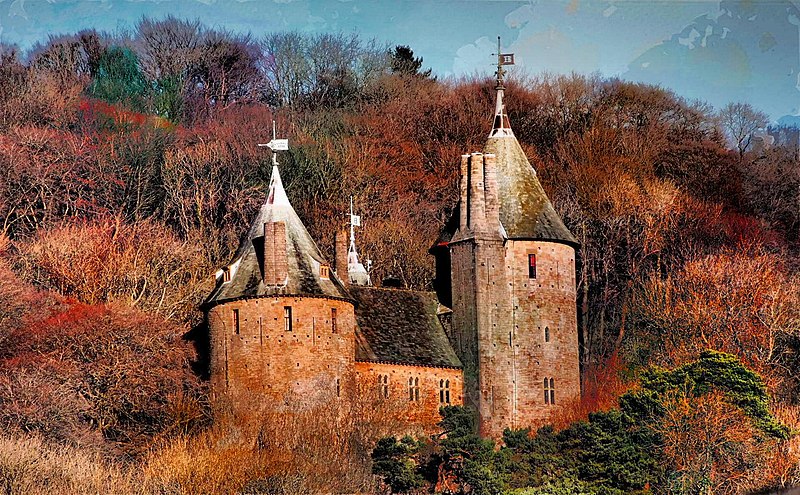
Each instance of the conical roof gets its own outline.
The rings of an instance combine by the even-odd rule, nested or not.
[[[290,203],[283,187],[277,165],[273,167],[272,174],[267,201],[262,205],[247,234],[243,239],[237,252],[229,266],[218,272],[215,288],[206,300],[205,305],[214,305],[228,300],[275,295],[300,295],[352,299],[332,270],[328,270],[329,278],[320,277],[320,266],[329,264],[323,257],[315,243]],[[288,276],[285,283],[278,286],[264,284],[262,269],[264,237],[264,225],[272,222],[281,222],[285,224]],[[225,270],[229,271],[229,280],[226,281]]]
[[[500,220],[508,239],[525,239],[544,240],[578,245],[578,242],[563,223],[543,189],[534,170],[515,136],[506,136],[491,137],[487,140],[484,150],[485,154],[492,153],[496,155],[497,178]]]
[[[493,128],[482,153],[496,155],[496,172],[498,191],[500,221],[507,239],[519,239],[540,240],[565,243],[577,247],[579,243],[563,223],[543,189],[532,166],[511,129],[503,101],[503,86],[498,82],[496,104]],[[464,206],[459,203],[450,220],[432,247],[431,252],[448,244],[458,228],[459,209]]]

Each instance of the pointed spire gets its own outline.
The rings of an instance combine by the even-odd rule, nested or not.
[[[351,196],[350,201],[350,243],[348,253],[348,276],[351,283],[355,285],[370,286],[371,282],[368,271],[359,260],[355,242],[355,227],[361,225],[360,216],[354,214],[353,201]],[[367,260],[368,266],[371,262]]]
[[[290,206],[289,200],[282,183],[277,163],[273,163],[272,173],[269,186],[269,192],[267,202],[267,204],[278,206]]]
[[[263,144],[258,144],[259,147],[267,147],[271,149],[272,153],[272,161],[273,165],[268,194],[267,204],[281,206],[291,206],[283,186],[278,167],[277,155],[277,151],[282,150],[288,150],[288,139],[277,139],[276,134],[276,124],[273,119],[273,138],[269,143]]]
[[[498,37],[497,64],[497,68],[496,75],[497,79],[496,90],[497,91],[493,127],[489,137],[514,137],[505,108],[503,100],[504,94],[504,76],[506,71],[503,68],[504,65],[514,65],[514,58],[513,54],[505,54],[501,53],[501,48],[500,37]]]

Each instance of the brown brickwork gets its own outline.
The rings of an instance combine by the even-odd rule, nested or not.
[[[233,301],[218,305],[207,312],[211,338],[211,372],[212,388],[216,394],[224,393],[236,403],[237,396],[257,396],[269,399],[279,406],[281,402],[292,401],[310,405],[336,397],[337,393],[343,399],[352,398],[355,388],[354,357],[355,353],[354,320],[353,303],[328,298],[279,296]],[[285,308],[291,308],[291,331],[286,331]],[[331,320],[332,309],[336,309],[335,334]],[[236,332],[234,310],[238,310],[239,328]]]
[[[469,171],[470,177],[461,179],[461,225],[450,243],[453,322],[450,339],[464,366],[465,401],[478,409],[482,435],[499,438],[506,427],[519,428],[540,426],[567,401],[578,397],[580,392],[575,294],[574,247],[560,243],[502,238],[496,204],[497,199],[494,155],[474,154],[462,157],[462,172]],[[544,378],[553,379],[555,404],[544,403]],[[536,277],[531,279],[528,267],[530,254],[536,255]],[[549,338],[545,342],[545,328]]]
[[[358,383],[358,390],[363,394],[368,394],[379,399],[389,400],[402,405],[397,410],[398,418],[390,418],[412,426],[417,426],[428,433],[433,432],[441,419],[439,408],[445,405],[463,405],[462,371],[458,369],[400,365],[384,363],[356,362],[355,367]],[[386,384],[383,377],[387,377]],[[408,386],[411,379],[412,385]],[[447,401],[449,392],[449,404]]]
[[[281,285],[285,283],[288,275],[288,267],[286,245],[286,224],[283,222],[270,222],[264,224],[264,265],[263,269],[264,283],[267,285]]]

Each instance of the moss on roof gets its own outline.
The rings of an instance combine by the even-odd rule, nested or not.
[[[205,301],[204,306],[210,306],[228,300],[277,294],[296,295],[304,295],[350,299],[350,296],[331,269],[329,278],[320,277],[319,265],[330,265],[323,257],[314,241],[286,197],[277,168],[274,166],[269,195],[242,241],[236,255],[229,266],[231,270],[231,280],[225,283],[220,276],[214,289]],[[264,224],[271,222],[284,222],[287,239],[288,282],[282,287],[268,286],[263,283],[262,264],[264,238],[263,234]]]
[[[564,243],[576,247],[580,244],[564,224],[543,189],[534,170],[515,136],[489,137],[483,152],[496,154],[498,197],[500,204],[500,220],[508,239],[524,239],[541,240]],[[445,247],[451,240],[458,227],[459,212],[462,205],[459,203],[430,251],[434,252],[439,248]]]
[[[444,367],[461,368],[462,365],[450,344],[438,316],[440,306],[434,293],[406,290],[362,287],[351,286],[349,291],[357,303],[356,310],[356,360],[364,362],[380,362],[433,367]]]

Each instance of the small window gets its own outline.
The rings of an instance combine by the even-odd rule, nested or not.
[[[284,332],[292,332],[292,306],[284,306]]]
[[[336,388],[336,396],[339,397],[341,396],[341,389],[340,378],[336,378],[336,384],[335,382]]]
[[[550,342],[550,334],[549,327],[546,326],[544,330],[544,338],[545,342]]]
[[[419,377],[409,377],[409,400],[413,402],[419,402],[420,393],[419,386]]]
[[[229,267],[225,267],[224,269],[223,267],[223,283],[227,283],[231,281],[231,271]]]
[[[329,276],[330,269],[328,265],[321,265],[320,268],[320,277],[324,279],[329,279],[330,275]]]
[[[528,254],[528,266],[529,278],[531,279],[535,279],[536,277],[536,254]]]
[[[544,391],[544,398],[545,404],[554,405],[555,401],[554,378],[547,378],[547,377],[543,379]]]
[[[336,334],[337,332],[337,309],[335,308],[331,308],[331,327],[332,333]]]
[[[389,385],[388,387],[389,379],[389,375],[379,375],[378,378],[379,389],[379,393],[382,398],[389,398]]]
[[[238,335],[240,332],[240,324],[239,309],[233,309],[232,314],[233,312],[233,329],[235,334]]]
[[[439,400],[441,404],[450,404],[450,385],[449,380],[440,380]]]

